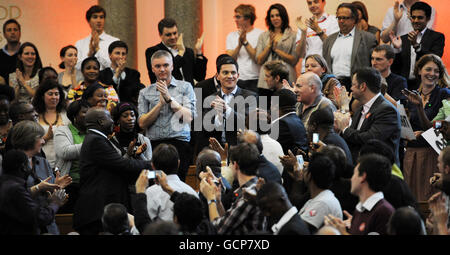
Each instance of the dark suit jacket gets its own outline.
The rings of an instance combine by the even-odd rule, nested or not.
[[[258,163],[257,176],[265,179],[266,183],[269,182],[277,182],[282,185],[281,175],[279,171],[275,165],[269,161],[262,155],[259,156]]]
[[[125,80],[120,82],[121,85],[126,84],[126,86],[134,86],[138,87],[141,83],[140,78],[140,74],[137,70],[125,67],[124,71],[126,75]],[[113,85],[114,88],[118,94],[120,100],[121,98],[121,94],[117,84],[114,82],[112,69],[108,68],[106,68],[101,71],[100,70],[99,79],[101,83],[108,85]]]
[[[282,227],[278,233],[278,235],[309,235],[311,234],[306,224],[301,218],[299,214],[296,214]]]
[[[233,99],[230,103],[233,107],[233,111],[223,124],[226,122],[227,128],[226,135],[226,141],[229,145],[229,146],[237,144],[237,131],[240,129],[245,130],[245,118],[251,110],[254,110],[258,105],[252,105],[246,104],[243,112],[237,107],[242,105],[237,102]],[[222,97],[221,91],[219,91],[213,94],[202,103],[202,105],[205,105],[205,101],[207,106],[203,108],[203,115],[209,125],[214,125],[215,114],[215,110],[210,107],[210,104],[216,95]],[[210,132],[203,129],[199,143],[200,144],[209,144],[208,140],[210,136],[216,138],[220,143],[222,140],[222,132],[214,130]],[[238,88],[235,94],[235,98],[242,97],[245,99],[248,97],[255,97],[255,102],[257,102],[257,94],[251,91],[244,89]],[[230,123],[234,124],[230,131]]]
[[[130,205],[128,189],[128,185],[133,184],[143,169],[151,169],[150,161],[146,161],[124,158],[122,156],[107,139],[100,135],[89,131],[85,138],[81,148],[80,161],[80,186],[79,197],[75,206],[73,221],[74,229],[78,229],[86,225],[100,220],[103,213],[104,206],[110,203],[120,203],[126,206],[130,209]]]
[[[386,81],[388,85],[386,92],[387,93],[396,101],[400,100],[403,105],[406,106],[407,100],[405,96],[403,95],[401,91],[408,88],[407,81],[404,77],[391,72],[389,76],[386,77]]]
[[[432,53],[442,57],[444,49],[445,42],[445,38],[444,34],[435,31],[427,28],[422,38],[420,45],[420,51],[416,52],[416,63],[423,55]],[[407,79],[409,78],[411,61],[411,43],[408,39],[408,34],[401,36],[402,44],[401,52],[396,55],[394,62],[391,68],[393,72],[399,74]]]
[[[350,148],[354,160],[358,159],[359,150],[365,142],[371,139],[377,139],[386,143],[395,153],[395,161],[399,166],[399,147],[401,127],[400,117],[398,112],[395,107],[382,96],[379,96],[375,101],[370,109],[368,114],[366,114],[366,118],[362,124],[360,130],[356,130],[361,117],[362,106],[356,110],[352,118],[352,123],[350,127],[346,129],[342,135]]]
[[[187,81],[194,85],[194,79],[198,81],[198,82],[204,80],[206,75],[207,59],[206,57],[200,58],[196,58],[193,50],[187,47],[183,56],[178,55],[173,58],[173,68],[172,75],[178,80],[182,80]],[[148,72],[150,80],[152,84],[156,82],[156,77],[152,70],[151,61],[151,57],[156,51],[161,50],[166,50],[172,54],[168,48],[161,42],[160,44],[154,46],[147,49],[145,53]],[[181,67],[183,74],[179,71]]]
[[[278,121],[278,128],[279,132],[278,137],[271,136],[272,138],[278,141],[281,145],[283,149],[283,153],[288,156],[288,150],[292,150],[292,153],[296,154],[298,148],[306,152],[307,150],[307,140],[306,131],[304,126],[300,118],[295,113],[289,114],[283,118]],[[273,135],[273,130],[276,126],[276,122],[272,126],[272,130],[271,134]]]
[[[353,44],[351,60],[351,74],[353,74],[358,68],[371,66],[371,53],[373,49],[377,46],[377,41],[374,35],[368,32],[357,29],[355,29],[354,41]],[[323,44],[323,49],[322,53],[332,73],[332,66],[333,61],[331,57],[331,50],[338,36],[339,32],[337,32],[327,37]]]

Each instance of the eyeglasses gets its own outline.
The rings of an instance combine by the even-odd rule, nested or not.
[[[339,17],[335,17],[339,20],[348,20],[353,18],[350,16],[337,16]]]

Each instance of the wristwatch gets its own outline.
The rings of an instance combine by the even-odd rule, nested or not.
[[[208,206],[209,205],[213,203],[217,203],[217,201],[215,200],[209,200],[208,202]]]

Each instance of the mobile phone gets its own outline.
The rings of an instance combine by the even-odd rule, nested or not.
[[[319,141],[319,134],[317,133],[313,133],[313,137],[312,140],[313,144],[317,144]]]
[[[149,170],[147,174],[147,178],[150,179],[156,179],[156,174],[159,173],[160,175],[161,170]]]
[[[434,129],[438,129],[442,128],[442,122],[440,121],[435,121],[434,124]]]
[[[301,170],[302,168],[303,170],[304,160],[302,155],[297,155],[296,157],[299,165]]]

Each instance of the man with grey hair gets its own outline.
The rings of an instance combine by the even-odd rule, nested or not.
[[[296,109],[297,115],[301,118],[304,125],[307,130],[308,123],[309,119],[312,113],[317,110],[327,108],[332,112],[336,111],[336,108],[332,102],[322,94],[322,84],[321,80],[318,75],[312,72],[306,72],[300,76],[297,80],[294,90],[297,96],[297,102]]]
[[[173,68],[173,60],[170,52],[163,50],[158,50],[151,56],[152,70],[158,80],[149,86],[140,91],[138,100],[139,122],[139,126],[144,129],[147,137],[151,140],[152,148],[156,148],[161,143],[171,144],[175,146],[180,156],[180,166],[178,174],[183,182],[192,159],[189,143],[191,139],[191,122],[196,114],[196,98],[192,86],[189,82],[175,79],[172,74]]]

